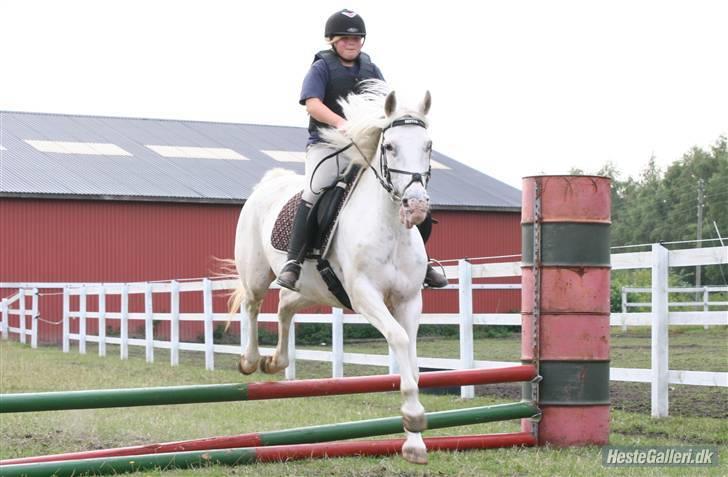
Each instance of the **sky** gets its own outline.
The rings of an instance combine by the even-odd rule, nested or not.
[[[327,16],[342,8],[352,8],[365,19],[368,35],[364,47],[395,90],[415,98],[430,89],[434,101],[430,114],[434,149],[519,189],[522,176],[566,173],[573,167],[592,174],[609,161],[625,176],[637,177],[652,156],[663,169],[695,146],[707,148],[728,131],[728,1],[394,1],[137,1],[67,1],[0,0],[0,110],[197,120],[306,127],[308,117],[298,101],[302,80],[316,51],[324,49],[323,30]]]

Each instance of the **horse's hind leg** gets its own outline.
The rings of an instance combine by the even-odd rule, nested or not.
[[[289,333],[293,317],[298,310],[304,307],[312,304],[312,302],[304,298],[299,294],[290,290],[282,289],[279,296],[278,315],[278,339],[277,346],[272,356],[266,356],[261,359],[260,364],[260,368],[262,372],[270,374],[276,374],[289,366],[288,348]]]
[[[245,311],[249,322],[247,345],[244,352],[241,356],[238,366],[239,371],[243,374],[248,375],[254,373],[258,367],[260,359],[258,344],[258,334],[257,319],[263,299],[258,300],[254,299],[246,300],[241,305]]]
[[[258,324],[257,319],[264,298],[270,284],[275,277],[267,263],[249,263],[244,265],[239,262],[238,269],[241,273],[242,287],[242,300],[241,307],[245,312],[249,321],[248,336],[246,348],[239,361],[238,368],[241,373],[247,375],[254,373],[259,368],[260,356],[258,344]]]

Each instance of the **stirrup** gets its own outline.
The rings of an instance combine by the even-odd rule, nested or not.
[[[427,265],[427,269],[426,276],[424,282],[424,287],[429,288],[444,288],[449,284],[444,268],[441,263],[435,260],[431,260]],[[432,265],[430,262],[435,263],[442,271],[442,273],[438,272]]]
[[[290,260],[285,263],[280,273],[277,278],[276,283],[281,287],[297,292],[300,290],[295,286],[300,276],[302,265],[295,260]]]

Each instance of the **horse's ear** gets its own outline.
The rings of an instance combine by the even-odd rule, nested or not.
[[[425,94],[425,96],[421,104],[420,105],[420,110],[423,115],[427,115],[430,109],[432,100],[431,99],[431,95],[429,90],[427,90]]]
[[[395,93],[396,92],[392,91],[387,95],[385,102],[385,114],[386,116],[390,116],[396,109],[396,98]]]

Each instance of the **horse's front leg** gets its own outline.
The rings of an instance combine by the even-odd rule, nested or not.
[[[417,337],[410,337],[405,329],[394,317],[389,311],[384,303],[381,293],[366,283],[360,281],[355,288],[356,290],[352,295],[352,304],[355,310],[363,316],[383,334],[394,353],[400,369],[400,388],[403,399],[401,410],[405,430],[407,434],[407,439],[403,447],[403,457],[410,462],[423,464],[427,462],[426,448],[419,433],[426,429],[427,423],[424,408],[419,400],[416,359],[414,363],[410,357],[410,340]],[[416,308],[413,306],[407,310]]]
[[[414,380],[417,384],[419,377],[419,370],[417,362],[417,337],[422,307],[422,298],[419,292],[412,299],[398,304],[393,309],[395,319],[404,329],[409,339],[408,348],[408,354],[409,360],[413,367]],[[403,454],[408,461],[414,461],[420,459],[424,456],[424,463],[427,463],[426,451],[426,447],[420,433],[406,431],[407,438],[402,449]],[[426,427],[426,421],[423,426]]]

